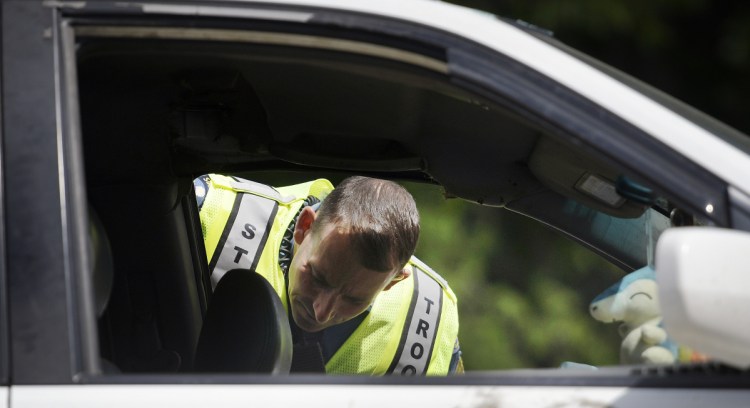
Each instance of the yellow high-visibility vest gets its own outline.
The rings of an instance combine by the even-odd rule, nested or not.
[[[374,375],[393,374],[416,375],[444,375],[448,372],[458,333],[457,299],[447,283],[436,273],[414,256],[408,263],[413,269],[411,276],[378,295],[366,317],[326,364],[326,372],[330,374],[355,374]],[[213,287],[228,270],[239,268],[257,271],[269,281],[288,309],[288,299],[284,273],[279,264],[279,251],[284,235],[308,196],[324,199],[334,188],[328,180],[320,179],[300,184],[277,188],[234,177],[211,174],[208,188],[200,212],[200,217]]]

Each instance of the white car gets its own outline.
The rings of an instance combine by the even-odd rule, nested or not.
[[[546,406],[747,406],[750,399],[750,312],[750,277],[750,138],[568,47],[540,31],[460,7],[427,0],[47,1],[2,1],[2,184],[0,252],[0,407],[221,407]],[[272,360],[265,373],[203,373],[192,365],[211,294],[191,180],[210,171],[247,175],[272,184],[324,175],[360,174],[440,185],[446,195],[523,214],[560,231],[627,272],[649,265],[655,268],[665,323],[674,339],[711,357],[710,363],[612,366],[594,370],[538,369],[479,372],[443,377],[380,377],[286,374],[284,364]],[[276,347],[266,355],[283,359]]]

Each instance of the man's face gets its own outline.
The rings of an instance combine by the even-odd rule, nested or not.
[[[289,299],[292,315],[298,327],[307,332],[316,332],[337,324],[350,320],[366,310],[375,298],[395,277],[400,268],[387,272],[380,272],[364,268],[360,263],[350,243],[350,237],[348,232],[330,225],[313,234],[311,229],[307,230],[298,246],[289,270]]]

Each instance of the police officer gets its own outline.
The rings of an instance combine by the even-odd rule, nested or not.
[[[227,271],[238,268],[253,270],[265,277],[275,289],[291,316],[290,322],[295,343],[293,371],[322,371],[341,374],[369,374],[439,375],[462,370],[457,337],[458,321],[455,295],[443,279],[413,255],[419,234],[419,216],[413,198],[405,189],[393,182],[365,177],[350,177],[334,188],[328,180],[320,179],[298,185],[276,188],[239,178],[213,174],[200,177],[194,181],[212,285],[216,284]]]

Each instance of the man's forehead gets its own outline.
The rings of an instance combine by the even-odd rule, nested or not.
[[[356,255],[350,252],[326,251],[319,251],[307,261],[317,274],[330,280],[340,280],[355,276],[359,279],[373,282],[388,280],[392,273],[387,272],[382,272],[368,269],[356,260]]]
[[[342,287],[352,296],[370,296],[373,288],[379,289],[392,278],[392,273],[376,271],[368,269],[362,265],[357,256],[357,251],[354,251],[347,239],[347,234],[334,230],[315,243],[313,254],[309,259],[309,263],[317,277],[325,279],[327,283],[333,286]]]
[[[348,262],[361,267],[365,265],[363,257],[366,255],[361,252],[367,250],[358,245],[354,244],[357,234],[344,224],[334,224],[326,225],[315,233],[313,239],[313,245],[315,252],[320,252],[324,253],[326,258],[340,262]],[[374,273],[386,275],[392,275],[400,269],[399,265],[390,270],[378,270],[365,268]]]
[[[358,256],[352,243],[351,234],[348,230],[334,226],[326,226],[313,236],[313,247],[316,257],[320,258],[323,262],[335,264],[343,262],[350,263],[359,263]]]

